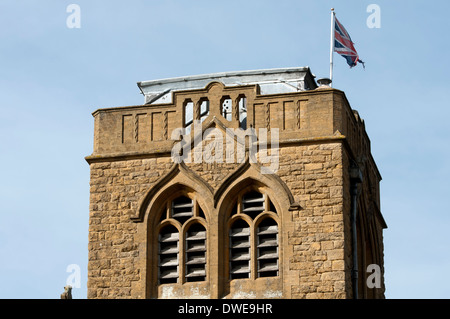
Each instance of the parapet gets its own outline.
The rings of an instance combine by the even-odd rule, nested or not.
[[[176,141],[171,137],[175,130],[184,129],[186,134],[194,136],[191,129],[193,121],[201,121],[203,131],[212,127],[252,129],[278,130],[280,145],[321,142],[343,140],[356,158],[361,154],[370,154],[370,142],[365,130],[364,122],[351,107],[344,92],[329,86],[327,81],[316,80],[309,67],[295,67],[218,73],[145,81],[137,83],[146,101],[141,105],[125,106],[99,109],[92,113],[95,119],[94,148],[92,155],[87,157],[88,162],[159,156],[169,156]]]

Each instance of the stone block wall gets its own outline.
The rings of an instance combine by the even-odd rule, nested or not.
[[[371,263],[383,264],[382,229],[386,227],[379,210],[379,195],[378,184],[381,179],[370,153],[370,146],[362,121],[353,113],[343,93],[333,89],[326,89],[264,97],[258,95],[257,87],[228,88],[215,84],[200,91],[186,92],[175,96],[173,105],[139,106],[94,111],[95,121],[94,153],[86,158],[90,166],[90,193],[88,298],[237,298],[241,297],[272,298],[352,298],[351,270],[353,266],[351,233],[349,181],[348,171],[351,161],[359,161],[365,154],[365,179],[360,188],[365,195],[360,198],[361,215],[359,233],[361,244],[360,261],[362,268]],[[279,167],[273,177],[260,173],[261,164],[239,163],[199,163],[175,164],[169,153],[175,142],[170,140],[170,129],[181,125],[182,101],[190,95],[194,100],[207,95],[213,105],[223,95],[223,91],[232,96],[246,95],[254,111],[250,119],[258,126],[280,126]],[[202,208],[205,212],[210,250],[208,254],[208,273],[206,282],[158,286],[155,279],[154,239],[152,205],[157,205],[167,194],[183,185],[196,191],[203,199]],[[252,181],[265,188],[278,209],[279,224],[280,276],[270,280],[261,278],[230,281],[225,270],[227,237],[225,223],[226,207],[236,189],[245,186]],[[210,127],[237,126],[234,122],[228,123],[214,110],[203,124]],[[384,286],[376,291],[369,290],[362,285],[361,297],[382,298],[384,294]],[[278,119],[286,119],[286,110],[290,110],[290,119],[284,122]]]

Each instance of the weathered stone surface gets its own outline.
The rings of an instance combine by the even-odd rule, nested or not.
[[[300,92],[267,98],[258,96],[254,87],[225,88],[216,83],[203,90],[175,93],[174,104],[145,106],[100,110],[95,112],[95,142],[94,153],[86,158],[90,165],[90,208],[89,233],[88,298],[178,298],[237,298],[241,297],[272,298],[352,298],[351,278],[352,252],[350,210],[350,183],[348,172],[350,162],[362,154],[367,158],[364,182],[361,186],[364,196],[360,198],[361,216],[359,230],[363,246],[359,247],[362,268],[371,263],[383,264],[382,230],[385,226],[379,211],[379,175],[371,156],[363,123],[355,117],[342,92],[333,89]],[[258,172],[253,164],[246,166],[242,163],[188,163],[178,170],[169,153],[175,142],[170,140],[170,130],[182,126],[182,103],[187,98],[197,101],[206,95],[210,101],[211,113],[204,123],[237,127],[236,121],[226,122],[213,107],[224,94],[238,99],[239,94],[246,94],[249,112],[248,123],[255,123],[255,128],[264,127],[271,121],[282,124],[287,108],[292,107],[293,122],[286,122],[289,129],[280,128],[280,155],[276,181]],[[202,183],[208,185],[198,195],[207,222],[208,240],[208,273],[206,282],[157,285],[155,278],[155,261],[152,254],[156,244],[153,236],[152,217],[148,215],[156,203],[163,203],[164,190],[187,188],[198,189]],[[254,278],[230,281],[226,270],[228,252],[224,246],[227,236],[224,207],[232,200],[233,187],[247,179],[256,181],[265,189],[279,210],[280,275],[274,278]],[[363,297],[380,298],[384,296],[384,287],[373,292],[367,289],[359,293]],[[268,103],[272,109],[266,117]],[[345,136],[333,135],[337,130]],[[149,196],[153,189],[156,196]],[[273,122],[270,129],[277,128]]]

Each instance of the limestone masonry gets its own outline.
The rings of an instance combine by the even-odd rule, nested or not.
[[[381,177],[371,153],[364,122],[350,106],[344,92],[325,85],[318,86],[309,68],[289,68],[214,74],[137,83],[146,102],[142,105],[97,109],[94,113],[94,150],[86,159],[90,166],[90,193],[88,298],[354,298],[384,298],[383,230],[387,227],[381,213],[379,184]],[[269,155],[277,154],[274,173],[263,173],[268,164],[258,157],[256,162],[249,156],[250,138],[241,141],[226,128],[236,131],[253,129],[259,134],[267,128],[268,135],[267,150]],[[174,162],[173,151],[178,142],[184,149],[183,157],[192,161]],[[227,141],[234,141],[231,156],[225,159]],[[183,127],[187,136],[182,144],[180,134],[175,134]],[[257,149],[262,150],[262,136],[258,135]],[[201,123],[201,131],[195,131],[194,123]],[[239,153],[240,142],[244,152]]]

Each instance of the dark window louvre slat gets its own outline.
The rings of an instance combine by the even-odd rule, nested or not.
[[[278,259],[278,253],[276,252],[272,252],[274,253],[268,253],[262,254],[257,258],[258,260],[267,259]]]

